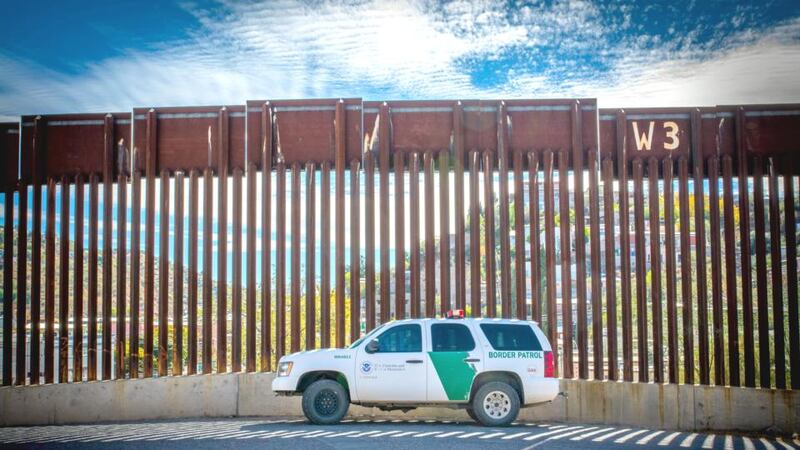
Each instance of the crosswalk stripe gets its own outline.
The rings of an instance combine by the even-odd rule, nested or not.
[[[406,431],[408,432],[404,432],[391,436],[392,437],[401,437],[410,435],[415,433],[418,431]]]
[[[371,431],[368,431],[357,434],[352,435],[349,437],[361,437],[373,435],[381,432],[379,431],[381,430],[375,430]]]
[[[704,449],[713,449],[713,448],[715,437],[714,433],[709,435],[707,435],[703,442],[702,447]]]
[[[733,436],[731,435],[726,435],[724,439],[724,449],[727,450],[733,450],[734,448],[733,440]]]
[[[554,436],[548,439],[555,440],[559,440],[563,438],[575,435],[583,431],[590,431],[595,429],[598,427],[590,427],[585,429],[579,430],[575,430],[560,434]]]
[[[429,436],[438,434],[442,433],[439,431],[430,431],[432,432],[427,432],[415,434],[416,435],[412,436],[416,438]]]
[[[329,438],[339,437],[352,435],[353,434],[359,433],[361,431],[355,430],[352,431],[344,432],[331,435],[327,436]]]
[[[579,441],[590,437],[601,433],[611,431],[615,429],[613,428],[605,428],[586,433],[584,433],[577,436],[571,438],[572,441]]]
[[[697,433],[692,433],[688,435],[687,435],[682,442],[681,441],[680,447],[687,448],[691,447],[695,439],[698,435]]]
[[[779,437],[777,439],[776,437],[776,442],[782,446],[787,449],[794,449],[794,447],[793,447],[785,442],[784,442],[783,438]]]
[[[742,439],[744,445],[744,449],[747,450],[755,450],[755,446],[751,439],[748,438],[743,436]]]
[[[529,441],[552,435],[563,432],[576,429],[582,430],[584,428],[579,426],[575,426],[573,427],[569,427],[563,428],[559,427],[558,429],[552,431],[540,433],[535,435],[524,438],[524,440]]]
[[[681,432],[673,432],[662,439],[658,444],[660,446],[667,446],[671,444],[673,440],[679,436]]]
[[[501,432],[496,432],[486,435],[482,436],[478,439],[488,439],[505,435],[507,433]]]
[[[259,438],[264,439],[271,439],[271,438],[280,436],[284,434],[290,433],[292,431],[286,430],[282,430],[277,432],[264,435]]]
[[[652,439],[661,434],[665,432],[663,430],[659,430],[652,433],[638,440],[636,443],[640,445],[645,445],[649,443]]]
[[[650,430],[638,430],[640,431],[635,431],[619,438],[614,441],[616,443],[624,443],[633,438],[646,432]]]
[[[508,440],[513,439],[530,434],[532,434],[529,432],[520,432],[522,433],[518,433],[502,437],[501,439],[504,440]]]
[[[384,432],[373,435],[370,437],[378,437],[389,436],[400,432],[400,430],[394,430],[392,431]]]
[[[280,436],[281,439],[285,439],[293,437],[297,437],[314,431],[304,430],[300,430],[298,431],[297,431]]]
[[[303,436],[304,439],[311,438],[317,438],[329,435],[334,433],[334,431],[324,431],[320,433],[315,435],[309,435]]]
[[[457,437],[457,438],[462,439],[476,436],[481,435],[486,433],[484,432],[471,432],[473,433],[468,433]]]
[[[612,437],[631,431],[630,429],[624,428],[626,429],[617,430],[601,436],[595,437],[597,438],[592,439],[592,442],[602,442]]]
[[[766,439],[762,437],[761,439],[760,437],[760,441],[764,446],[766,450],[776,450],[776,447],[770,442]]]
[[[461,431],[452,431],[454,432],[450,432],[446,433],[436,436],[436,438],[441,438],[450,437],[459,434],[464,433]]]

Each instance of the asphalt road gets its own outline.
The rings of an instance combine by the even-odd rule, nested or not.
[[[506,428],[485,428],[469,422],[402,420],[350,420],[334,426],[317,426],[298,419],[263,418],[230,418],[226,419],[201,419],[59,426],[14,427],[0,428],[0,447],[7,448],[96,448],[135,449],[265,448],[321,449],[326,448],[359,449],[417,449],[424,448],[464,449],[488,447],[558,449],[648,448],[671,449],[775,449],[800,448],[800,440],[789,438],[677,432],[608,426],[544,423],[518,423]]]

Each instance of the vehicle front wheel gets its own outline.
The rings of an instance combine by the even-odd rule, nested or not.
[[[314,382],[304,390],[302,401],[302,408],[304,413],[308,420],[315,424],[325,425],[338,423],[347,413],[349,406],[349,397],[343,386],[335,380],[323,379]]]
[[[506,383],[497,381],[493,381],[485,384],[478,389],[472,401],[472,411],[477,421],[486,426],[491,426],[496,427],[509,425],[516,419],[520,408],[520,401],[518,393],[513,387]]]
[[[471,419],[476,422],[479,422],[479,420],[475,413],[471,407],[467,408],[466,407],[466,412]]]

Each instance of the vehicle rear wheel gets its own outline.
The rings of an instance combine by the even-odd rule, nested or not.
[[[472,401],[472,412],[476,417],[477,421],[486,426],[506,426],[513,422],[517,417],[520,407],[520,400],[517,391],[511,386],[505,382],[493,381],[485,384],[478,389]]]
[[[302,407],[303,413],[312,423],[321,425],[334,424],[339,422],[345,415],[349,407],[349,397],[343,386],[335,380],[323,379],[314,382],[303,392]]]

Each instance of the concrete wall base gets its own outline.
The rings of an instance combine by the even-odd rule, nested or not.
[[[301,414],[299,397],[276,397],[270,388],[274,373],[241,373],[108,381],[36,386],[0,387],[0,426],[56,424],[199,417],[254,416],[297,416]],[[755,431],[788,434],[800,432],[800,391],[599,381],[561,380],[561,389],[568,394],[568,398],[559,397],[552,403],[521,410],[520,420],[615,425],[688,431]],[[393,418],[427,418],[447,420],[470,420],[464,411],[445,408],[421,408],[407,413],[381,411],[376,408],[352,406],[349,414],[354,417]]]

